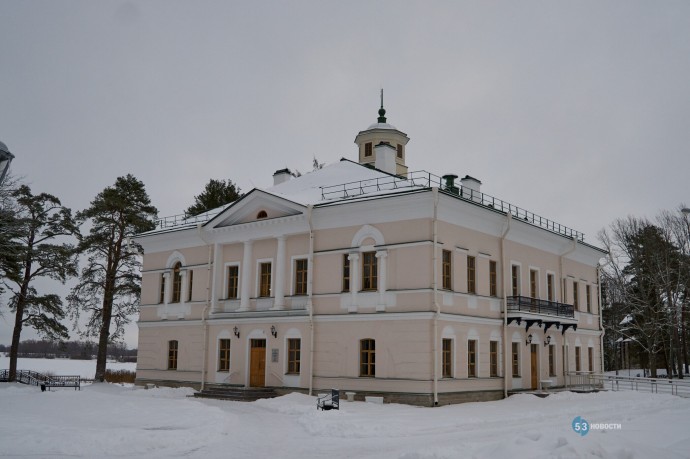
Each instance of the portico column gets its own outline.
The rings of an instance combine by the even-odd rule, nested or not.
[[[348,259],[350,263],[350,285],[351,299],[350,304],[348,308],[348,312],[357,312],[357,295],[359,288],[360,283],[359,276],[359,264],[358,262],[360,257],[359,253],[352,253],[348,255]]]
[[[387,276],[386,272],[387,264],[387,251],[377,251],[375,256],[378,260],[378,271],[377,275],[378,287],[379,298],[378,303],[376,307],[376,311],[385,311],[386,303],[386,280]]]
[[[239,311],[248,311],[250,304],[250,286],[252,258],[252,241],[244,241],[244,249],[242,267],[241,292],[240,293],[240,306]]]
[[[212,282],[211,285],[211,311],[218,311],[218,300],[221,295],[220,291],[222,284],[222,246],[218,243],[214,243],[212,272],[210,273]]]
[[[275,289],[274,296],[274,305],[272,309],[277,310],[283,309],[285,304],[284,294],[285,278],[285,267],[286,245],[286,236],[277,236],[276,270]]]

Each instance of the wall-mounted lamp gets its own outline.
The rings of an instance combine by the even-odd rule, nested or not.
[[[272,325],[270,330],[273,337],[276,338],[277,336],[277,331],[275,327],[275,326]]]
[[[551,335],[547,336],[545,342],[544,341],[544,346],[548,346],[550,344],[551,340],[551,336],[549,336]]]
[[[240,338],[240,334],[239,330],[237,326],[235,326],[233,330],[236,337],[239,338]]]
[[[533,335],[531,334],[530,333],[527,337],[526,341],[526,345],[528,345],[532,343]]]

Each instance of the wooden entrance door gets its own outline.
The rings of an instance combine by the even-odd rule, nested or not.
[[[265,387],[265,375],[266,353],[266,339],[251,339],[250,356],[250,387]]]
[[[538,387],[538,363],[537,354],[538,350],[536,344],[531,344],[530,355],[531,353],[531,389],[535,391]]]

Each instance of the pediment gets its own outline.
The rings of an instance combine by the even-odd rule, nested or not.
[[[209,228],[218,228],[261,221],[302,214],[306,208],[305,206],[258,189],[254,189],[227,208],[213,219],[205,225]]]

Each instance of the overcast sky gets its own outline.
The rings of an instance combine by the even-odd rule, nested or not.
[[[161,217],[181,213],[211,178],[233,180],[244,191],[272,185],[272,172],[285,167],[308,172],[314,157],[327,164],[343,157],[356,160],[355,135],[376,121],[380,87],[384,88],[388,122],[409,135],[406,161],[411,170],[472,175],[483,182],[483,191],[585,233],[586,242],[597,244],[596,233],[616,218],[632,215],[653,217],[658,211],[690,203],[690,1],[607,1],[346,2],[326,1],[235,2],[230,1],[0,1],[0,138],[16,156],[12,173],[25,177],[35,193],[50,192],[75,211],[85,208],[96,194],[127,172],[142,180]],[[8,319],[0,319],[0,343],[9,343]]]

